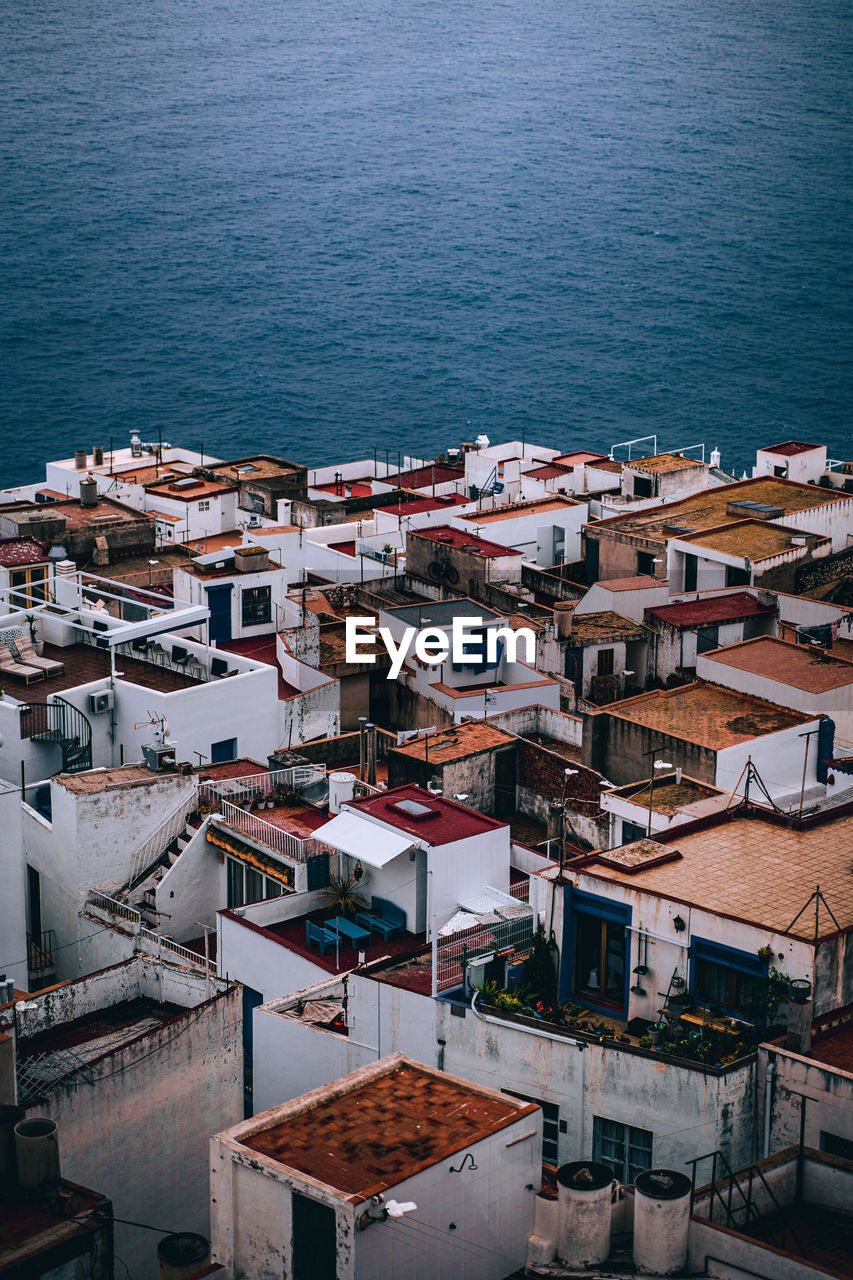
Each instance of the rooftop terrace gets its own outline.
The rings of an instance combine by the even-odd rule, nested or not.
[[[853,684],[853,663],[818,647],[793,644],[775,637],[760,637],[708,653],[705,659],[723,668],[731,668],[752,673],[758,676],[814,694],[824,693]]]
[[[656,690],[610,705],[598,714],[606,714],[634,722],[661,733],[716,750],[746,742],[757,737],[805,724],[811,717],[746,694],[727,690],[713,684],[697,683],[666,691]]]

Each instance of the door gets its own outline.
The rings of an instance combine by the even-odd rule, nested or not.
[[[294,1191],[292,1197],[293,1280],[336,1280],[337,1271],[336,1246],[336,1217],[334,1209],[311,1198]]]
[[[232,584],[226,584],[207,588],[207,602],[210,610],[209,629],[210,640],[218,643],[231,640],[232,636],[231,619],[231,602]]]
[[[42,929],[41,918],[40,873],[28,863],[27,868],[27,882],[28,932],[33,938],[40,942]]]
[[[244,984],[242,1001],[243,1023],[242,1033],[243,1045],[244,1080],[244,1118],[250,1118],[253,1114],[253,1010],[263,1003],[263,994]]]
[[[516,761],[516,746],[498,750],[495,755],[494,816],[500,819],[516,812],[516,780],[517,776]]]

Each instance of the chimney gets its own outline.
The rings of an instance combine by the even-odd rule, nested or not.
[[[104,450],[102,446],[97,445],[93,447],[93,464],[96,466],[103,466],[104,462]]]
[[[87,466],[87,453],[85,449],[77,449],[75,452],[75,456],[74,460],[75,464],[75,469],[80,470],[85,470]]]
[[[57,1122],[47,1118],[39,1117],[19,1121],[14,1127],[17,1168],[19,1184],[22,1190],[38,1196],[50,1196],[58,1190],[61,1178]]]
[[[366,746],[366,769],[367,775],[366,780],[369,785],[374,786],[376,785],[377,746],[376,741],[376,727],[374,723],[369,722],[365,724]]]
[[[558,639],[567,639],[572,636],[573,614],[576,602],[570,602],[557,603],[554,607],[555,632]]]
[[[563,836],[564,816],[564,806],[556,801],[552,801],[549,806],[547,822],[547,839],[561,841]]]
[[[791,999],[788,1005],[787,1033],[785,1047],[792,1052],[803,1055],[808,1055],[811,1046],[812,1024],[814,1013],[814,1006],[811,994],[811,984],[806,980],[798,979],[791,982]]]

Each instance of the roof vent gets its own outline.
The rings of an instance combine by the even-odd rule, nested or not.
[[[781,518],[785,513],[783,508],[777,506],[745,500],[738,500],[727,503],[726,514],[737,515],[742,517],[769,521]]]

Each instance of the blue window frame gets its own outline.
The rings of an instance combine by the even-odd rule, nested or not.
[[[591,1008],[622,1016],[626,1013],[628,998],[628,964],[631,911],[629,906],[566,886],[564,892],[564,927],[560,998],[574,1000]]]
[[[690,989],[695,1001],[703,1005],[719,1007],[723,1012],[749,1016],[754,1020],[757,1006],[763,996],[769,963],[760,959],[757,954],[746,952],[694,936],[691,946]]]

